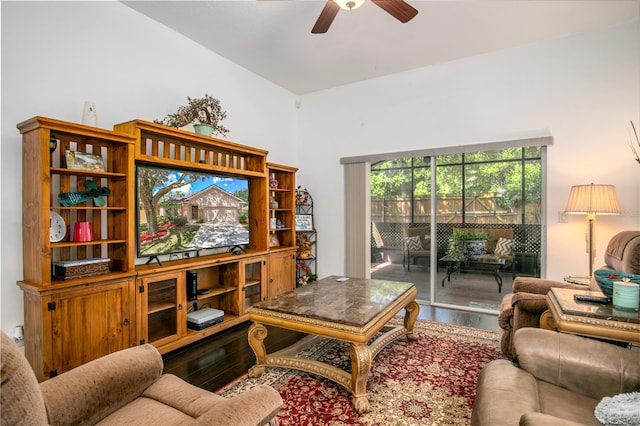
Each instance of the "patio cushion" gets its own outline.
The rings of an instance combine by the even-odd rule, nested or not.
[[[500,237],[497,242],[495,247],[494,254],[502,256],[511,256],[515,243],[513,239],[509,239]]]
[[[411,251],[419,251],[424,250],[419,236],[411,236],[413,237],[409,237],[405,238],[406,248],[407,249]]]

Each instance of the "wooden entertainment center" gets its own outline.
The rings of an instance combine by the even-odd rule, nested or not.
[[[251,306],[257,302],[295,288],[295,167],[267,163],[267,151],[140,120],[114,125],[114,131],[42,117],[35,117],[16,125],[23,137],[23,280],[18,283],[24,293],[25,354],[40,382],[110,352],[149,342],[165,353],[248,320]],[[136,257],[136,165],[174,167],[195,172],[209,172],[248,179],[249,205],[248,225],[250,241],[244,250],[199,252],[174,256],[146,264]],[[54,262],[92,259],[109,258],[109,270],[105,273],[66,279],[55,278],[51,270]],[[103,206],[92,200],[69,206],[59,203],[58,194],[85,191],[88,182],[110,190]],[[187,329],[187,312],[207,307],[224,311],[224,321],[201,330]],[[66,164],[65,151],[97,154],[103,158],[104,167],[99,169],[72,169]],[[94,238],[89,241],[72,241],[73,226],[79,222],[90,222]],[[52,241],[50,227],[53,216],[62,218],[66,231],[63,239]],[[195,300],[187,301],[187,273],[197,277],[198,294]],[[270,206],[270,198],[277,200],[277,207]],[[277,189],[270,185],[270,180],[278,182]],[[278,227],[270,227],[277,220]]]

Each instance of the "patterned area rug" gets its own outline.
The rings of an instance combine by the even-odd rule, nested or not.
[[[367,395],[372,411],[361,416],[352,408],[351,395],[345,388],[323,378],[292,370],[267,367],[266,372],[259,379],[251,379],[245,375],[218,392],[228,398],[259,383],[268,384],[279,391],[285,403],[277,417],[281,425],[469,425],[478,375],[483,366],[490,361],[501,357],[498,332],[421,320],[417,320],[415,327],[419,340],[411,343],[405,338],[399,338],[380,352],[374,360],[367,384]],[[350,362],[347,344],[338,341],[322,340],[298,355],[323,361],[350,372]]]

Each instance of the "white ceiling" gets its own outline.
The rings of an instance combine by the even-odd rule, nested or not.
[[[340,10],[328,32],[324,34],[311,34],[311,29],[325,4],[324,0],[290,1],[262,0],[237,0],[233,1],[122,1],[128,6],[189,38],[222,56],[296,94],[302,94],[498,50],[565,36],[640,19],[640,0],[408,0],[420,13],[405,25],[369,1],[354,11]]]

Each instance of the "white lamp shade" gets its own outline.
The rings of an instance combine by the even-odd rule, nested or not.
[[[615,186],[611,185],[593,184],[587,185],[580,185],[572,186],[568,202],[566,207],[565,212],[571,214],[620,214],[621,212],[616,193]]]

